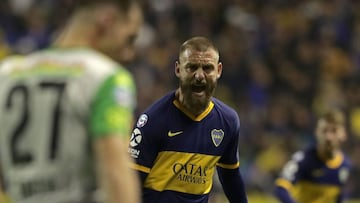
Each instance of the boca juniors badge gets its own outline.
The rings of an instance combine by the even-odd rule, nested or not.
[[[222,141],[224,136],[224,134],[223,130],[219,129],[221,130],[213,129],[211,132],[211,134],[212,140],[215,146],[218,147]]]

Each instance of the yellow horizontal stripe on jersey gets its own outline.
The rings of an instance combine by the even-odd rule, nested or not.
[[[337,198],[340,192],[340,188],[339,186],[326,184],[316,183],[308,181],[299,181],[294,185],[292,193],[295,200],[299,203],[335,203],[337,202]]]
[[[290,181],[287,180],[282,178],[278,178],[275,182],[276,185],[284,188],[289,191],[292,189],[293,185]]]
[[[132,169],[140,171],[146,173],[150,173],[151,169],[147,167],[140,165],[139,165],[135,163],[131,163],[130,166]]]
[[[217,163],[217,167],[218,166],[222,168],[229,169],[235,169],[239,167],[240,165],[240,163],[238,162],[234,164],[229,164]]]
[[[145,181],[145,187],[158,191],[168,190],[192,194],[206,194],[210,192],[212,185],[212,179],[215,169],[216,164],[220,158],[219,156],[182,152],[164,151],[157,156],[155,163]]]

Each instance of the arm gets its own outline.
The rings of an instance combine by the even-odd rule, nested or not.
[[[8,196],[6,196],[5,192],[2,187],[3,185],[3,183],[1,179],[1,175],[0,177],[0,203],[10,203],[10,200]]]
[[[296,203],[296,202],[291,196],[287,189],[279,185],[276,185],[275,189],[274,194],[282,203]]]
[[[302,170],[299,161],[303,160],[304,154],[303,156],[303,152],[298,152],[294,154],[292,159],[286,163],[283,169],[282,168],[281,176],[276,180],[275,184],[275,188],[274,195],[283,203],[296,203],[290,192],[294,184],[296,184],[297,180],[301,174]]]
[[[4,202],[3,198],[4,200],[4,192],[2,188],[2,184],[1,177],[0,178],[0,202]]]
[[[248,203],[247,198],[246,196],[244,184],[241,176],[239,168],[233,169],[227,169],[219,167],[217,167],[217,170],[220,182],[222,185],[225,194],[230,202],[231,203]]]
[[[127,146],[122,138],[118,136],[109,136],[97,139],[94,144],[95,149],[95,153],[97,160],[97,166],[99,174],[99,181],[106,194],[107,199],[109,203],[130,202],[135,203],[140,202],[139,189],[139,184],[135,173],[128,166],[130,158],[126,152]]]
[[[240,165],[239,160],[238,147],[240,131],[240,122],[236,112],[234,111],[233,117],[229,119],[232,123],[228,125],[233,127],[232,131],[233,131],[231,139],[223,155],[217,164],[217,170],[219,179],[225,194],[230,202],[231,203],[248,203],[247,198],[243,181],[240,171],[239,166]]]
[[[338,196],[336,203],[342,203],[344,201],[344,194],[342,193]],[[343,192],[343,191],[342,191]]]
[[[347,156],[343,156],[345,157],[344,164],[346,167],[348,171],[347,175],[346,176],[343,180],[342,187],[341,185],[341,190],[336,202],[337,203],[341,203],[345,202],[346,198],[347,200],[347,195],[348,195],[346,190],[345,188],[348,183],[349,177],[350,173],[351,175],[352,166],[350,161]]]
[[[98,177],[98,181],[108,203],[131,202],[135,203],[140,202],[140,190],[138,178],[134,172],[129,167],[131,160],[127,152],[128,138],[130,134],[130,129],[133,122],[133,112],[135,101],[134,85],[130,76],[124,72],[120,72],[109,77],[99,86],[98,91],[93,99],[90,111],[90,133],[92,137],[93,144],[97,167]]]

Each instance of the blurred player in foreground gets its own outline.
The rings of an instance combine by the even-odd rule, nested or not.
[[[5,194],[12,202],[21,203],[107,202],[116,203],[122,202],[135,203],[140,201],[140,188],[137,176],[128,166],[130,158],[126,151],[133,121],[133,112],[135,105],[135,88],[133,78],[126,68],[114,61],[122,58],[122,54],[131,52],[132,45],[142,21],[142,13],[139,3],[129,0],[106,0],[92,1],[88,0],[85,4],[78,5],[52,48],[36,52],[23,57],[9,58],[1,63],[0,72],[0,163]]]
[[[238,151],[238,140],[240,129],[239,119],[237,113],[222,102],[212,96],[222,72],[222,65],[219,61],[219,52],[207,38],[201,37],[195,37],[184,42],[180,48],[179,59],[175,64],[175,73],[179,80],[179,88],[169,93],[156,102],[140,116],[133,131],[128,152],[135,158],[134,169],[139,171],[143,186],[143,203],[204,203],[208,202],[209,194],[212,188],[212,180],[216,167],[225,193],[231,203],[243,203],[247,202],[243,181],[239,170]]]
[[[349,161],[344,153],[340,149],[342,143],[346,140],[347,136],[345,128],[345,118],[342,112],[337,110],[331,110],[318,119],[315,131],[316,145],[305,150],[295,153],[292,158],[285,166],[281,174],[281,177],[276,180],[276,186],[275,195],[281,202],[286,203],[339,203],[343,201],[344,195],[343,187],[349,175],[350,168]]]

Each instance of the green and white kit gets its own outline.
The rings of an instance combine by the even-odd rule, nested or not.
[[[3,61],[0,67],[0,177],[5,184],[6,193],[12,201],[17,203],[68,202],[95,202],[92,192],[95,180],[91,152],[91,139],[99,139],[107,135],[130,135],[130,129],[135,103],[135,85],[132,76],[125,68],[103,55],[89,49],[79,48],[77,49],[50,49],[34,53],[28,56],[19,56],[11,57]]]

